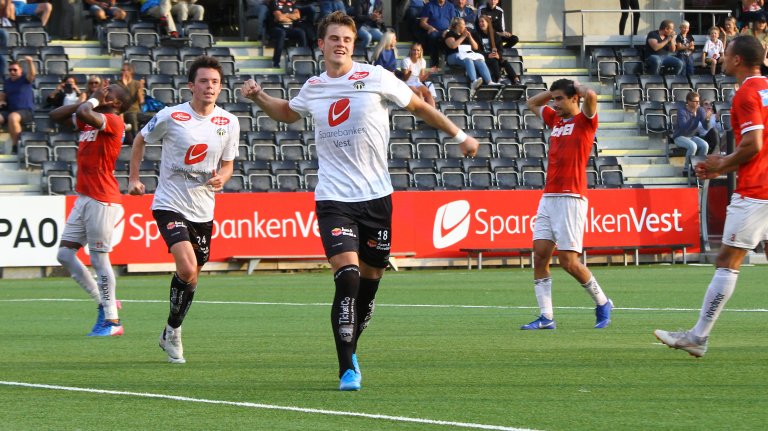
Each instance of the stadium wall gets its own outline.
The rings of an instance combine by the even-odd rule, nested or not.
[[[530,248],[536,210],[542,191],[483,191],[397,192],[393,195],[394,207],[392,253],[412,255],[416,259],[466,259],[460,248]],[[321,256],[323,252],[317,226],[312,193],[235,193],[218,195],[211,262],[228,262],[234,256]],[[700,228],[698,194],[695,188],[668,189],[601,189],[589,191],[590,208],[586,223],[585,246],[596,247],[621,246],[652,246],[656,244],[696,244],[690,251],[697,251]],[[0,267],[42,267],[57,266],[56,253],[67,215],[73,207],[76,196],[19,196],[0,197]],[[124,216],[116,223],[111,260],[115,265],[172,263],[150,211],[152,196],[126,196],[124,200]],[[367,247],[381,246],[375,241],[369,241]],[[81,258],[88,263],[86,252],[81,250]]]

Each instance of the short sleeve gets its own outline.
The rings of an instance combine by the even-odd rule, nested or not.
[[[734,99],[733,108],[738,110],[738,117],[740,132],[742,136],[750,131],[764,129],[764,125],[762,115],[765,107],[763,100],[768,100],[768,90],[753,90],[745,97],[740,99],[738,105]]]
[[[553,126],[557,124],[559,120],[556,114],[556,112],[551,106],[546,105],[541,108],[541,117],[545,123],[549,128],[553,128]]]
[[[383,96],[397,104],[398,106],[403,107],[408,105],[414,93],[403,81],[399,79],[392,73],[383,69],[379,66],[376,67],[380,69],[381,81],[381,91]]]
[[[306,81],[296,96],[289,100],[289,108],[298,114],[302,117],[306,117],[310,115],[309,102],[306,97],[308,84]]]
[[[222,155],[222,160],[226,161],[230,161],[235,159],[239,154],[239,147],[240,125],[239,120],[238,122],[236,117],[234,121],[230,121],[230,125],[231,125],[228,136]]]
[[[161,141],[165,134],[167,129],[167,122],[169,118],[169,108],[164,108],[153,117],[145,126],[141,131],[141,133],[146,143],[155,143]]]

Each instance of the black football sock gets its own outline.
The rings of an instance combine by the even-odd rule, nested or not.
[[[177,328],[181,326],[184,319],[192,303],[196,287],[197,286],[183,281],[174,272],[170,288],[170,311],[167,323],[173,328]]]
[[[352,362],[352,356],[354,352],[356,327],[357,323],[355,304],[360,285],[360,274],[358,265],[348,265],[339,269],[334,275],[336,289],[331,312],[331,320],[339,364],[339,377],[348,369],[354,369]]]
[[[356,349],[358,341],[362,333],[367,327],[371,319],[375,309],[375,298],[379,285],[381,279],[373,279],[361,278],[359,291],[356,303],[356,315],[358,319],[357,331],[355,339],[355,349]]]

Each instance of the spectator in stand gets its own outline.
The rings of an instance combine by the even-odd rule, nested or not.
[[[46,26],[52,13],[52,7],[51,3],[45,2],[32,4],[28,4],[26,0],[13,0],[13,4],[14,8],[13,15],[8,17],[9,20],[14,21],[16,20],[16,16],[30,16],[34,15],[38,16],[43,26]]]
[[[439,59],[444,46],[443,38],[451,25],[451,21],[456,15],[455,8],[453,4],[444,0],[435,0],[425,4],[421,15],[420,26],[426,33],[426,37],[423,44],[429,51],[430,55],[430,66],[435,67],[439,65]]]
[[[715,76],[718,64],[722,64],[723,59],[722,58],[724,51],[723,43],[719,38],[719,30],[716,26],[709,29],[709,38],[705,43],[702,54],[702,59],[701,66],[704,67],[709,66],[711,75]]]
[[[682,74],[685,66],[682,60],[673,55],[676,51],[676,47],[675,42],[676,38],[676,34],[674,30],[675,23],[670,20],[663,20],[658,29],[648,33],[645,46],[646,60],[645,62],[648,73],[654,75],[660,74],[662,67],[666,69],[671,69],[674,74]]]
[[[426,80],[432,71],[436,71],[436,69],[427,69],[426,62],[423,57],[423,50],[422,45],[418,43],[414,43],[410,49],[409,56],[403,59],[402,64],[402,69],[403,79],[413,92],[419,96],[432,107],[436,106],[435,100],[430,90],[426,85]]]
[[[124,120],[127,126],[130,125],[130,128],[126,126],[126,137],[125,142],[129,144],[133,143],[133,135],[139,131],[139,115],[141,112],[141,105],[144,104],[144,78],[138,81],[134,79],[135,70],[133,64],[126,62],[122,64],[121,73],[121,78],[115,83],[125,89],[129,95],[130,105],[123,113]]]
[[[723,44],[726,48],[729,42],[740,35],[738,30],[736,18],[731,16],[725,19],[724,28],[720,28],[721,39],[723,42]]]
[[[318,3],[320,12],[319,15],[319,19],[321,19],[327,15],[331,13],[336,11],[340,11],[346,14],[346,7],[344,1],[340,0],[319,0]]]
[[[742,35],[751,35],[758,39],[763,47],[767,51],[761,67],[761,73],[764,75],[768,74],[768,17],[763,13],[758,19],[754,21],[750,27],[745,27],[741,32]]]
[[[397,41],[395,33],[391,31],[387,31],[382,37],[374,50],[372,57],[373,64],[382,66],[385,69],[395,74],[397,70],[397,60],[396,45]]]
[[[204,7],[200,5],[196,4],[197,0],[172,0],[171,12],[176,22],[182,23],[190,20],[193,21],[202,21],[204,17]]]
[[[635,11],[639,10],[639,0],[620,0],[620,8],[624,10],[631,9]],[[631,14],[628,12],[622,12],[619,25],[620,35],[624,35],[625,31],[625,28],[628,17]],[[632,32],[633,35],[637,35],[638,27],[639,27],[640,13],[638,12],[632,12],[633,17]]]
[[[300,25],[301,13],[293,0],[272,0],[270,7],[273,20],[270,35],[272,41],[274,45],[273,62],[273,67],[277,68],[281,67],[282,52],[285,45],[285,39],[289,38],[296,41],[300,47],[304,47],[308,46],[308,40],[306,32]]]
[[[471,97],[484,81],[488,85],[496,85],[492,78],[484,57],[479,52],[479,43],[473,39],[471,33],[467,30],[463,19],[459,18],[454,18],[450,28],[445,37],[446,53],[446,60],[449,65],[464,67],[467,76],[471,83]]]
[[[140,5],[140,13],[154,18],[159,20],[161,27],[167,30],[169,36],[175,38],[179,36],[175,22],[171,13],[171,0],[137,0]]]
[[[492,26],[498,39],[500,39],[503,47],[513,47],[519,41],[518,37],[505,30],[504,12],[499,5],[498,7],[499,0],[489,0],[484,6],[479,8],[478,12],[478,16],[486,15],[491,17],[492,22]]]
[[[687,167],[691,157],[695,155],[700,156],[706,156],[709,148],[708,142],[697,135],[700,127],[709,127],[711,118],[713,114],[711,110],[707,111],[700,106],[700,97],[698,93],[694,92],[689,92],[686,96],[686,101],[683,105],[682,101],[677,111],[677,122],[673,136],[673,140],[678,147],[686,149],[685,167]]]
[[[457,17],[464,19],[467,28],[471,31],[475,31],[477,22],[477,13],[475,9],[468,5],[468,0],[455,0],[456,16]]]
[[[680,33],[676,38],[676,48],[677,56],[684,62],[685,66],[686,74],[690,75],[694,74],[694,62],[692,55],[695,49],[694,38],[689,32],[690,28],[690,23],[684,19],[680,24]]]
[[[18,151],[18,142],[22,129],[23,123],[28,123],[33,121],[35,105],[34,100],[33,83],[36,76],[35,61],[29,56],[25,56],[23,60],[27,63],[28,73],[24,73],[20,62],[13,60],[9,62],[8,67],[9,77],[4,80],[3,90],[0,94],[0,125],[8,123],[8,131],[12,139],[12,151],[15,155]]]
[[[409,32],[413,39],[421,41],[425,40],[426,35],[420,24],[420,19],[423,8],[425,4],[424,0],[400,0],[397,9],[397,18],[404,23],[403,30]]]
[[[109,19],[124,20],[126,17],[126,12],[118,7],[116,5],[116,0],[85,0],[86,5],[90,5],[89,10],[91,14],[95,17],[95,19],[101,22],[106,21]]]
[[[85,101],[87,97],[86,92],[79,89],[74,76],[68,75],[62,79],[60,84],[57,87],[47,98],[47,102],[50,107],[56,108],[77,103],[81,103]]]
[[[497,38],[493,29],[490,16],[484,15],[478,19],[478,32],[480,39],[480,51],[485,57],[485,62],[488,67],[494,82],[500,82],[501,76],[501,69],[504,69],[510,82],[514,84],[519,84],[520,80],[510,62],[502,57],[502,51],[500,42]]]
[[[85,91],[87,95],[86,99],[99,89],[108,85],[108,82],[104,82],[98,75],[90,75],[87,82],[87,87]]]
[[[266,39],[267,18],[269,10],[268,0],[247,0],[246,9],[246,15],[249,17],[256,17],[256,26],[255,31],[261,41],[265,41]]]
[[[717,121],[717,115],[712,115],[713,109],[712,102],[710,101],[704,100],[701,104],[705,111],[705,118],[709,118],[708,124],[701,124],[697,129],[697,135],[704,139],[707,143],[709,148],[708,150],[708,154],[712,154],[716,151],[720,154],[721,137],[722,127]]]
[[[763,8],[764,0],[741,0],[741,7],[738,22],[740,28],[744,28],[749,26],[749,24],[755,21],[764,14]]]
[[[353,0],[350,14],[354,19],[357,26],[357,43],[364,48],[368,47],[371,43],[380,41],[386,28],[383,19],[383,4],[381,0]]]

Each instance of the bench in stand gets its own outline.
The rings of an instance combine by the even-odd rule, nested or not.
[[[480,271],[482,268],[483,253],[513,253],[519,255],[519,259],[520,267],[523,268],[524,264],[523,257],[525,254],[530,255],[531,262],[533,262],[533,248],[461,248],[460,251],[467,253],[467,262],[468,270],[472,270],[472,256],[477,255],[477,266]]]
[[[628,252],[634,252],[635,264],[637,267],[639,264],[639,255],[640,249],[660,249],[664,250],[669,249],[671,253],[671,264],[675,264],[675,251],[679,250],[682,251],[683,260],[683,264],[687,264],[687,248],[692,247],[692,244],[657,244],[659,245],[627,246],[608,246],[586,247],[583,248],[582,261],[586,263],[587,253],[589,251],[623,251],[624,265],[628,266],[627,255]]]

